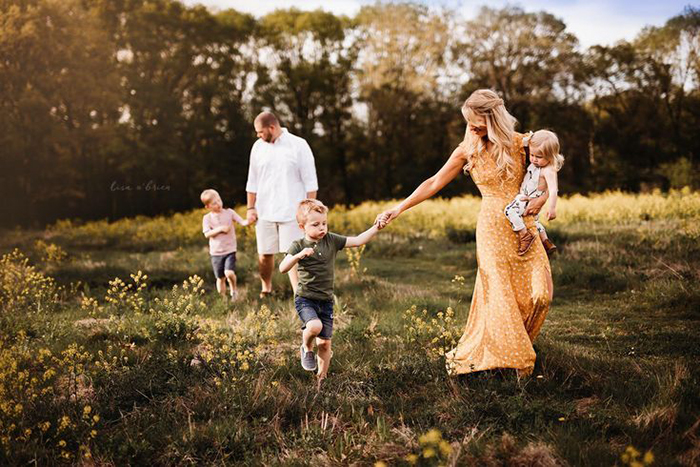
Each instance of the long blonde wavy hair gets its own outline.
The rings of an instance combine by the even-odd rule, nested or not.
[[[487,89],[480,89],[472,93],[464,103],[461,110],[467,122],[467,128],[464,141],[462,145],[466,151],[467,159],[472,162],[474,157],[486,151],[486,145],[483,139],[470,132],[469,116],[482,116],[486,119],[487,138],[493,145],[493,154],[499,173],[510,179],[516,175],[517,162],[511,154],[515,125],[517,121],[506,109],[503,101],[494,91]]]

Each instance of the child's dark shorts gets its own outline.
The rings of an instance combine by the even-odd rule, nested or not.
[[[236,263],[236,251],[228,254],[222,255],[211,256],[211,262],[215,277],[218,279],[225,277],[225,270],[229,270],[234,271]]]
[[[323,339],[329,340],[332,338],[333,324],[333,300],[319,300],[296,296],[294,300],[295,307],[298,314],[303,323],[302,329],[305,329],[307,323],[312,320],[319,319],[322,324],[322,329],[317,337]]]

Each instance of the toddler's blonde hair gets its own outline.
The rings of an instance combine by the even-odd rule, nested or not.
[[[540,148],[543,157],[551,163],[552,163],[556,171],[560,170],[564,162],[564,156],[560,154],[560,144],[557,135],[553,132],[549,130],[538,130],[531,135],[529,142],[530,147],[534,145]]]
[[[307,198],[300,202],[297,209],[296,218],[297,222],[301,225],[306,224],[310,212],[314,211],[322,214],[326,214],[329,210],[322,202],[316,199]]]
[[[211,202],[214,197],[219,195],[217,191],[213,189],[206,189],[200,194],[200,199],[205,206],[206,206]]]

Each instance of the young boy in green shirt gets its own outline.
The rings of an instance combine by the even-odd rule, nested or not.
[[[327,218],[328,209],[322,202],[315,199],[306,199],[299,203],[296,215],[297,222],[304,231],[304,238],[294,241],[289,248],[288,253],[279,266],[280,272],[286,273],[297,263],[299,280],[294,302],[297,312],[303,323],[303,332],[300,352],[302,367],[308,371],[318,370],[318,379],[323,379],[327,374],[331,357],[331,341],[333,325],[333,300],[334,262],[338,251],[344,248],[358,247],[369,242],[378,230],[376,224],[358,236],[346,237],[328,231]],[[318,350],[318,366],[312,347],[315,339]]]

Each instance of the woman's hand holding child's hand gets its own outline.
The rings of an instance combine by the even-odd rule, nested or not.
[[[392,221],[400,215],[400,212],[398,208],[393,208],[395,209],[390,209],[383,212],[378,215],[377,216],[374,223],[378,228],[380,230],[384,228]]]
[[[550,220],[554,220],[556,217],[556,210],[550,209],[547,214],[547,219]]]

